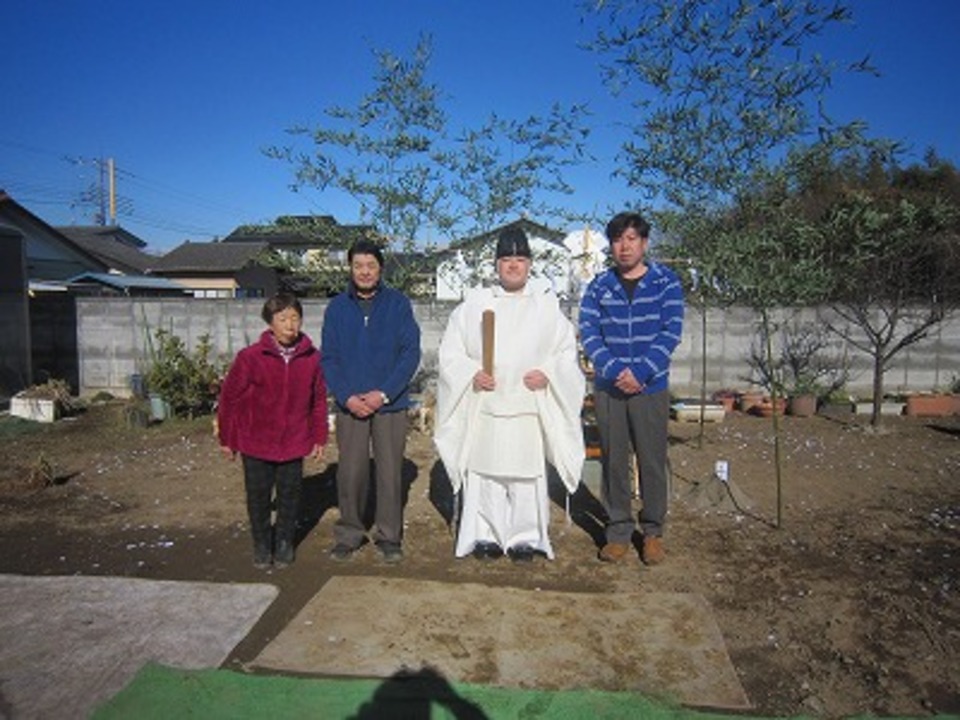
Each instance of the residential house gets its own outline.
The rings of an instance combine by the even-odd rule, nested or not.
[[[345,262],[347,249],[357,240],[363,238],[377,239],[377,233],[372,225],[341,225],[332,215],[286,215],[278,217],[274,224],[240,226],[223,239],[223,243],[266,243],[272,250],[292,255],[305,262],[315,261],[321,259],[338,262]]]
[[[299,295],[332,295],[341,290],[345,279],[347,250],[357,240],[362,238],[379,239],[372,225],[342,225],[329,215],[285,215],[278,217],[273,224],[240,226],[223,239],[222,243],[265,243],[275,257],[276,265],[283,268],[280,275],[280,283],[283,288]]]
[[[182,296],[188,292],[185,287],[166,278],[147,275],[149,268],[157,262],[158,256],[144,252],[147,243],[130,232],[118,226],[59,226],[58,230],[76,244],[107,265],[108,271],[104,273],[86,272],[69,279],[65,286],[70,292],[83,295],[170,296]]]
[[[84,272],[103,272],[108,269],[107,264],[75,243],[61,232],[48,224],[15,201],[5,192],[0,189],[0,224],[13,229],[23,237],[27,281],[63,281]]]
[[[29,385],[53,378],[67,380],[76,391],[79,383],[74,297],[67,291],[66,280],[86,272],[107,272],[107,264],[81,247],[20,204],[0,189],[0,321],[4,339],[0,353],[0,398],[7,397]]]
[[[268,246],[265,242],[235,242],[193,243],[188,241],[155,260],[148,270],[152,275],[164,277],[185,287],[195,298],[267,297],[276,293],[278,288],[278,272],[260,261]]]

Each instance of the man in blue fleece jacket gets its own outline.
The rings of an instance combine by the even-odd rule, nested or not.
[[[382,282],[383,256],[378,244],[360,239],[348,251],[351,276],[346,290],[332,299],[325,312],[322,333],[322,364],[328,388],[337,401],[336,436],[339,453],[337,479],[339,518],[334,527],[335,543],[330,555],[336,560],[347,560],[363,545],[367,535],[363,520],[370,482],[370,456],[372,448],[376,479],[376,511],[371,536],[386,563],[402,560],[402,465],[406,439],[409,384],[420,363],[420,330],[407,297]]]
[[[638,517],[643,535],[642,561],[651,566],[664,561],[663,534],[668,498],[666,470],[669,408],[669,368],[671,356],[681,339],[684,302],[681,284],[675,273],[663,265],[646,260],[651,226],[637,213],[619,213],[607,225],[606,232],[615,266],[594,277],[581,300],[579,323],[582,348],[595,369],[594,396],[602,456],[602,500],[607,511],[606,543],[598,554],[602,561],[615,562],[627,557],[635,524],[631,506],[633,484],[629,464],[630,451],[636,452],[639,461],[642,508]]]

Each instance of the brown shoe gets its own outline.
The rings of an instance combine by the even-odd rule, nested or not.
[[[625,558],[629,550],[629,545],[627,544],[609,542],[600,549],[598,556],[601,561],[608,562],[619,562]]]
[[[646,565],[657,565],[661,563],[665,560],[665,551],[663,545],[662,538],[657,536],[648,536],[643,539],[642,560]]]

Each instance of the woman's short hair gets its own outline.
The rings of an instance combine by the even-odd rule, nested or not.
[[[303,314],[302,306],[299,300],[292,293],[279,293],[269,298],[265,303],[261,312],[261,316],[267,324],[271,323],[274,315],[290,308],[295,309],[298,315],[302,318]]]

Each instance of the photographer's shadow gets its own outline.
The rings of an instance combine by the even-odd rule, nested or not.
[[[442,674],[434,668],[428,666],[416,671],[405,669],[396,672],[379,686],[371,699],[361,706],[351,720],[429,720],[433,717],[432,706],[436,705],[444,710],[443,717],[452,717],[461,720],[487,720],[488,716],[475,704],[461,697]]]

